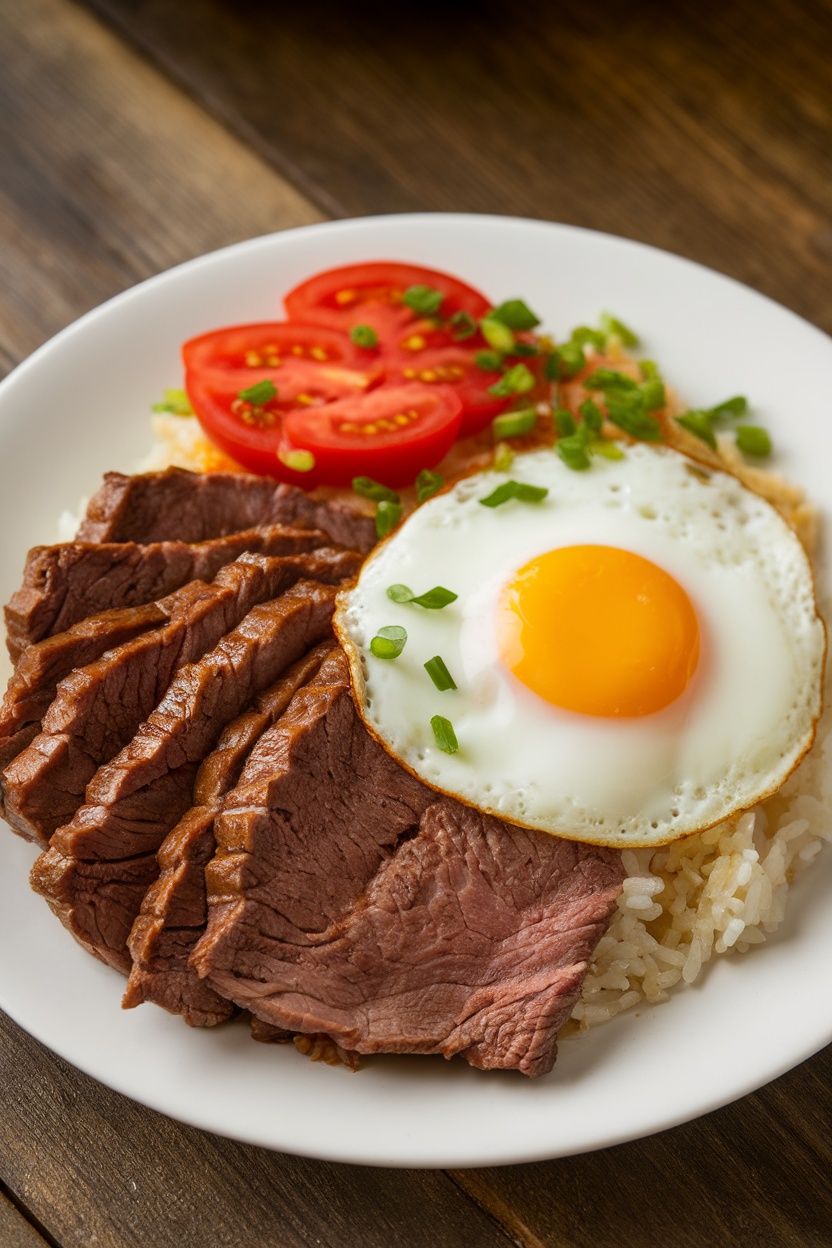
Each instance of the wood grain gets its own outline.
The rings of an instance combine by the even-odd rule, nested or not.
[[[141,279],[198,254],[249,236],[319,220],[319,211],[86,12],[60,0],[6,0],[0,8],[0,247],[3,257],[3,287],[0,302],[0,366],[11,367],[54,332],[92,306]]]
[[[496,212],[560,220],[632,237],[685,254],[748,282],[832,329],[832,15],[830,0],[785,0],[760,6],[752,0],[683,0],[675,4],[530,0],[509,10],[497,0],[397,5],[371,0],[357,6],[326,0],[309,5],[276,6],[260,0],[197,0],[175,7],[162,0],[87,0],[220,119],[251,144],[329,214],[343,216],[416,209]]]
[[[386,1248],[397,1242],[416,1248],[469,1245],[473,1248],[507,1248],[511,1239],[442,1172],[406,1172],[339,1165],[289,1157],[225,1140],[178,1124],[102,1087],[48,1052],[0,1014],[0,1170],[4,1183],[62,1246],[95,1244],[97,1248],[178,1248],[189,1244],[205,1248],[259,1248],[274,1243],[281,1247]]]
[[[0,1191],[0,1243],[5,1248],[45,1248],[47,1242]]]

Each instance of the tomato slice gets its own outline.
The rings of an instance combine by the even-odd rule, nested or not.
[[[433,330],[442,333],[442,346],[452,340],[452,328],[444,329],[403,302],[404,293],[412,286],[426,286],[443,294],[438,314],[444,322],[457,312],[466,312],[477,321],[484,316],[491,306],[488,300],[474,288],[445,273],[413,265],[394,262],[371,262],[331,269],[319,274],[297,286],[285,296],[285,305],[290,320],[347,331],[358,324],[368,325],[376,331],[382,348],[396,347],[407,334]]]
[[[191,339],[183,345],[182,354],[186,369],[214,368],[251,369],[275,369],[291,363],[360,365],[367,360],[367,352],[359,352],[347,333],[317,325],[308,325],[291,322],[262,322],[223,328]]]
[[[314,477],[316,484],[349,485],[355,476],[366,475],[393,488],[411,484],[422,469],[435,467],[450,449],[458,435],[462,417],[462,406],[459,398],[450,387],[411,384],[394,387],[383,387],[361,396],[302,411],[295,409],[284,416],[283,431],[289,447],[310,451],[315,459]]]

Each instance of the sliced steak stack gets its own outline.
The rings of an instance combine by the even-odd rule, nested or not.
[[[431,791],[399,766],[368,733],[353,708],[346,661],[331,633],[336,588],[355,573],[375,537],[372,521],[340,504],[317,501],[290,487],[242,474],[196,474],[174,470],[135,477],[110,474],[91,502],[76,542],[31,552],[23,586],[6,609],[10,649],[18,664],[0,713],[0,763],[6,816],[17,831],[45,847],[32,872],[33,885],[84,947],[129,976],[125,1006],[152,1000],[196,1026],[212,1025],[246,1008],[257,1036],[352,1051],[461,1054],[473,1065],[542,1074],[554,1063],[558,1030],[572,1009],[594,948],[613,910],[623,876],[619,854],[513,828]]]
[[[208,928],[192,954],[192,964],[210,987],[274,1028],[329,1035],[340,1046],[360,1053],[403,1052],[462,1054],[472,1065],[544,1074],[555,1062],[557,1033],[574,1006],[593,950],[608,922],[624,877],[619,854],[511,827],[429,790],[398,766],[360,724],[351,700],[347,662],[339,650],[326,659],[317,677],[295,695],[285,715],[263,735],[214,823],[218,852],[206,871],[209,907]]]

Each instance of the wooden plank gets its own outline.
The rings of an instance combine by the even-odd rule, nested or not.
[[[832,1143],[828,1130],[829,1088],[832,1077],[832,1047],[755,1094],[700,1120],[642,1141],[558,1162],[454,1173],[461,1187],[506,1227],[524,1248],[555,1245],[559,1248],[590,1248],[613,1243],[619,1248],[697,1248],[718,1243],[736,1248],[826,1248],[832,1226]],[[690,1076],[706,1079],[709,1061],[719,1059],[715,1049]]]
[[[764,6],[745,0],[726,5],[635,5],[623,0],[597,5],[571,0],[555,5],[535,0],[508,10],[494,0],[478,4],[427,6],[328,3],[282,6],[202,0],[172,7],[163,0],[86,0],[220,118],[253,144],[327,212],[340,216],[419,209],[473,210],[551,218],[634,237],[693,257],[754,285],[832,329],[832,11],[829,0],[777,0]]]
[[[61,1245],[95,1244],[99,1248],[175,1248],[196,1243],[202,1248],[259,1248],[276,1242],[283,1248],[329,1245],[333,1248],[386,1248],[398,1242],[414,1248],[470,1245],[474,1248],[507,1248],[512,1241],[442,1172],[397,1171],[340,1165],[289,1157],[225,1140],[178,1124],[113,1093],[51,1055],[4,1016],[0,1017],[0,1173],[5,1184]]]
[[[318,220],[319,211],[86,12],[60,0],[9,0],[0,7],[0,150],[3,154],[0,184],[0,248],[3,254],[3,288],[0,303],[0,367],[10,367],[51,334],[92,306],[141,279],[202,252],[248,237]]]
[[[6,1248],[45,1248],[47,1242],[4,1195],[0,1191],[0,1243]]]

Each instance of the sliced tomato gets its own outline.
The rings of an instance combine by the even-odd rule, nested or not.
[[[442,292],[443,298],[436,317],[446,323],[456,312],[467,312],[475,321],[484,316],[492,305],[480,292],[448,274],[418,266],[394,262],[369,262],[327,270],[300,284],[285,296],[285,305],[290,320],[325,326],[346,331],[359,324],[368,325],[376,331],[382,348],[397,347],[406,336],[431,331],[441,333],[443,344],[451,340],[453,330],[449,327],[439,326],[403,301],[405,292],[413,286],[424,286]]]
[[[225,368],[244,370],[277,369],[293,363],[306,363],[317,365],[361,366],[367,362],[368,354],[355,347],[347,333],[317,325],[307,325],[294,322],[262,322],[224,328],[192,338],[183,345],[182,354],[186,369]]]
[[[283,416],[283,430],[288,448],[310,451],[316,461],[312,476],[317,484],[349,485],[355,476],[365,475],[394,488],[412,483],[421,469],[435,467],[449,450],[459,433],[462,416],[461,400],[449,387],[412,384],[380,388],[357,399],[349,399],[302,411],[297,408]]]

